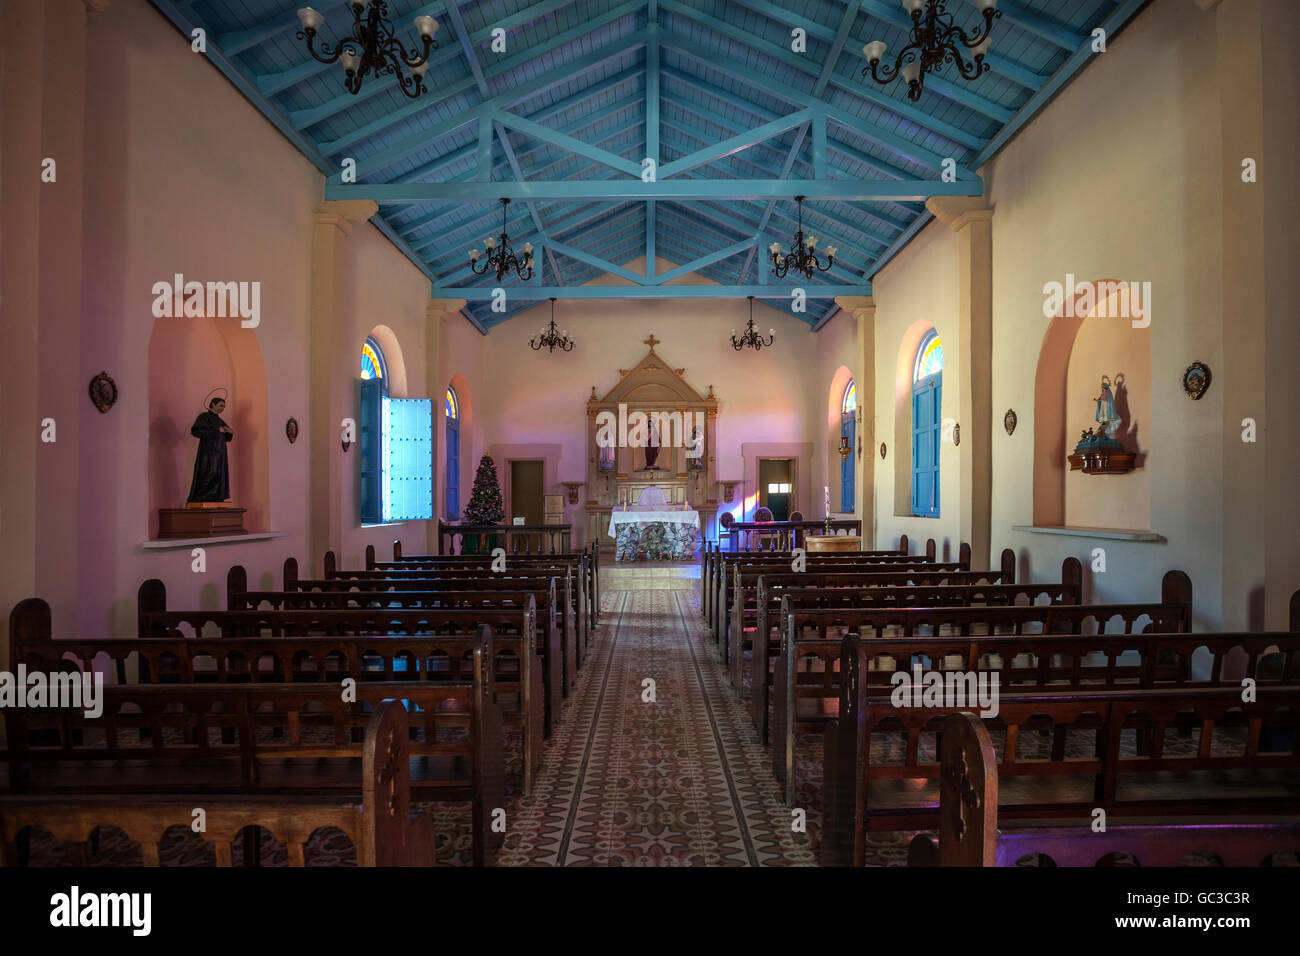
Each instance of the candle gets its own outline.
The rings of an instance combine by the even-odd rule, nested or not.
[[[824,490],[825,496],[825,513],[827,517],[829,517],[830,505],[830,499],[829,486],[825,486]]]

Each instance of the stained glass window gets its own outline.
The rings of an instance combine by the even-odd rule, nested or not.
[[[942,345],[937,333],[931,330],[922,341],[918,349],[913,378],[914,383],[920,381],[928,376],[941,372],[943,367],[943,354]]]
[[[848,414],[856,411],[856,387],[855,382],[851,380],[844,393],[842,404],[842,413]]]
[[[453,420],[458,419],[458,410],[457,399],[454,391],[448,388],[445,394],[445,418]]]
[[[360,364],[362,380],[382,380],[386,378],[386,367],[382,351],[376,341],[372,338],[368,337],[363,344]]]

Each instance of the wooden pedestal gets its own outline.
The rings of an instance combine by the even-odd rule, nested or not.
[[[1136,454],[1132,453],[1104,451],[1075,452],[1067,457],[1071,470],[1081,470],[1086,474],[1123,474],[1134,470]]]
[[[807,535],[804,539],[808,552],[861,552],[861,536],[836,535]]]
[[[246,509],[223,506],[213,507],[159,509],[159,539],[237,535],[249,533],[243,526]]]

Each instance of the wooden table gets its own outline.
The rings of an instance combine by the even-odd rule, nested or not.
[[[860,535],[807,535],[804,539],[807,551],[812,552],[860,552],[862,548],[862,540]]]

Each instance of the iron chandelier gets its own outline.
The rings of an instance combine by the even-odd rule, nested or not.
[[[478,249],[470,249],[468,254],[472,270],[479,275],[483,275],[492,269],[496,269],[496,277],[498,281],[509,271],[513,270],[520,279],[526,281],[533,276],[533,245],[530,241],[521,246],[524,254],[522,263],[515,255],[509,244],[506,229],[506,215],[510,198],[502,198],[503,222],[502,232],[499,238],[489,236],[483,240],[488,255],[481,269],[477,266],[482,254]]]
[[[760,351],[764,347],[771,347],[774,341],[774,329],[769,329],[769,335],[765,341],[756,331],[752,314],[754,296],[748,296],[750,316],[746,330],[740,339],[736,339],[736,329],[731,329],[731,344],[735,350],[740,351],[748,346]]]
[[[833,246],[826,247],[827,259],[824,267],[820,262],[815,252],[817,238],[809,236],[805,241],[802,226],[802,206],[805,196],[795,196],[798,207],[798,227],[793,248],[790,253],[782,256],[780,243],[774,242],[769,246],[773,264],[773,274],[778,278],[784,278],[790,270],[802,274],[812,279],[815,270],[825,272],[831,268],[837,248]]]
[[[577,343],[568,337],[567,330],[558,331],[554,317],[554,305],[556,298],[551,296],[551,320],[549,326],[545,326],[540,329],[537,335],[530,337],[530,345],[535,351],[545,347],[551,352],[558,348],[564,351],[572,351]]]
[[[388,15],[388,0],[348,0],[354,17],[352,35],[341,40],[332,51],[329,45],[322,42],[318,53],[315,46],[315,38],[324,22],[324,17],[310,6],[301,8],[297,12],[301,27],[296,37],[306,40],[308,51],[317,61],[328,64],[341,61],[345,72],[345,88],[354,95],[360,91],[363,81],[372,71],[376,75],[397,75],[403,93],[413,99],[428,91],[423,82],[430,52],[439,46],[433,38],[440,26],[433,17],[425,15],[414,17],[414,25],[422,40],[423,52],[420,56],[408,54],[404,45],[396,36]]]
[[[908,99],[917,101],[923,91],[924,75],[946,64],[955,62],[963,78],[971,82],[990,69],[984,58],[989,47],[992,21],[1003,14],[995,9],[997,0],[971,0],[984,19],[983,27],[969,35],[954,23],[953,16],[946,11],[946,0],[902,0],[902,7],[911,16],[910,41],[898,55],[893,66],[878,67],[886,51],[886,43],[877,40],[865,45],[862,52],[870,65],[862,71],[864,76],[869,73],[878,84],[887,85],[901,76],[908,85]],[[962,46],[973,55],[969,64],[962,54]]]

